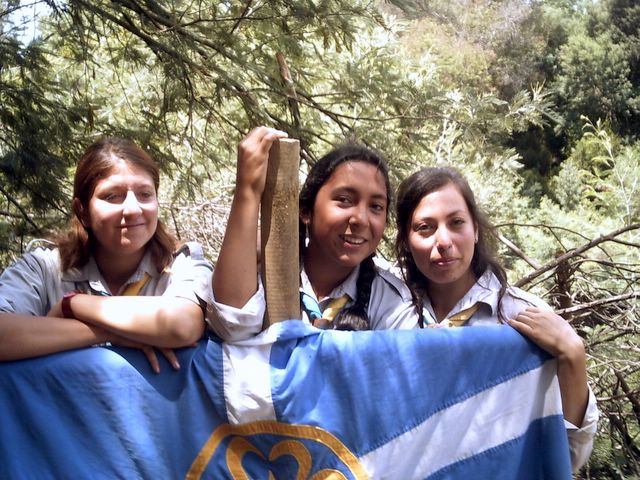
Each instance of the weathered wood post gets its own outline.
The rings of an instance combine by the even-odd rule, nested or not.
[[[267,305],[264,323],[264,328],[283,320],[301,318],[299,292],[298,205],[299,141],[294,139],[281,139],[275,141],[270,151],[265,189],[261,200],[261,271]]]

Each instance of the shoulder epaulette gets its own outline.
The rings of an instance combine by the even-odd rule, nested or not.
[[[204,259],[204,252],[200,244],[196,242],[190,241],[191,242],[186,242],[181,245],[174,253],[174,258],[181,254],[185,254],[193,258],[198,259]]]

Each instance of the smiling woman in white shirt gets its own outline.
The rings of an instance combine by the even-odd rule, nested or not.
[[[508,285],[506,273],[496,258],[490,234],[493,227],[478,206],[469,184],[458,171],[450,167],[433,167],[420,170],[403,181],[398,189],[396,212],[397,231],[396,252],[403,277],[411,292],[416,313],[421,317],[421,326],[428,325],[448,326],[509,324],[558,360],[558,375],[573,467],[577,469],[586,463],[592,448],[597,425],[598,413],[595,398],[587,382],[585,347],[582,340],[568,322],[558,315],[541,299],[520,289]]]
[[[79,162],[75,173],[71,220],[68,230],[49,243],[53,248],[39,248],[22,256],[0,275],[0,360],[16,360],[109,342],[143,349],[154,371],[160,370],[153,346],[159,348],[175,368],[179,368],[173,349],[191,345],[204,335],[206,306],[210,303],[212,268],[197,243],[179,244],[165,228],[158,215],[159,168],[147,152],[129,140],[117,138],[105,138],[90,145]]]
[[[413,328],[418,324],[412,307],[408,290],[401,280],[375,263],[375,253],[386,227],[391,191],[386,162],[381,155],[369,148],[353,143],[335,147],[313,165],[299,194],[300,262],[300,294],[303,320],[323,329],[362,330]],[[258,274],[257,231],[260,200],[265,187],[268,152],[275,140],[286,137],[286,133],[268,127],[258,127],[250,132],[239,145],[235,195],[213,280],[215,314],[223,325],[237,324],[247,335],[261,331],[266,304],[263,286]]]

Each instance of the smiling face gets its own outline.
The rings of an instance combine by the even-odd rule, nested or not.
[[[133,255],[141,257],[147,244],[154,234],[158,223],[158,202],[153,178],[144,170],[119,159],[109,175],[97,182],[86,211],[82,216],[82,224],[92,232],[96,243],[96,254],[103,256],[116,256],[116,258]]]
[[[375,251],[382,237],[386,222],[388,202],[385,178],[376,166],[362,161],[350,160],[339,165],[318,191],[312,212],[302,212],[300,216],[309,229],[309,243],[305,256],[305,266],[311,263],[328,271],[333,270],[338,274],[345,276]]]
[[[477,226],[460,191],[453,183],[447,185],[424,196],[413,211],[407,234],[408,246],[417,267],[427,280],[427,292],[433,288],[446,286],[451,291],[458,290],[466,292],[474,283],[476,279],[471,269],[471,264],[477,239]]]

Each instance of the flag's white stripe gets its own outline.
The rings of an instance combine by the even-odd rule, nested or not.
[[[230,424],[246,423],[261,420],[275,420],[275,413],[272,400],[271,390],[270,366],[269,361],[271,344],[260,345],[249,348],[225,344],[223,348],[223,362],[224,388],[228,419]]]
[[[491,388],[434,415],[413,429],[359,459],[373,478],[406,479],[427,477],[446,466],[476,455],[481,452],[523,435],[528,428],[531,421],[550,415],[561,414],[561,399],[556,374],[556,360],[550,360],[538,368]],[[411,401],[424,401],[424,399],[416,398]]]

